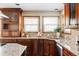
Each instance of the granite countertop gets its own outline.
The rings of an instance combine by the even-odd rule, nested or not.
[[[25,46],[15,43],[7,43],[6,45],[0,46],[0,56],[21,56],[24,51],[26,50],[27,46]]]
[[[52,38],[52,39],[51,38],[47,38],[47,37],[28,37],[28,38],[27,37],[0,37],[0,39],[48,39],[48,40],[54,40],[63,47],[67,48],[67,49],[76,55],[79,56],[79,45],[74,43],[71,43],[71,42],[74,42],[72,39],[71,42],[69,41],[64,39],[64,38],[57,39],[57,38]],[[25,48],[27,47],[21,45],[17,48],[17,46],[16,45],[12,45],[12,43],[9,46],[7,46],[8,47],[12,45],[14,47],[16,48],[15,51],[17,51],[16,54],[15,54],[15,52],[12,55],[14,55],[14,54],[16,55],[21,55],[22,53],[20,53],[20,51],[24,51]],[[9,52],[8,54],[5,55],[11,55]],[[20,49],[22,47],[23,49]],[[19,45],[19,44],[16,44]],[[8,45],[8,44],[7,44]],[[3,47],[4,48],[4,47]],[[12,47],[11,47],[12,48]],[[19,49],[18,48],[19,48]],[[8,50],[9,51],[9,50]],[[4,54],[3,55],[4,55]]]
[[[0,39],[56,39],[58,38],[54,38],[42,37],[0,37]]]
[[[70,42],[71,45],[69,45],[67,44],[68,40],[67,42],[63,39],[57,39],[59,40],[54,40],[63,47],[66,48],[73,53],[78,56],[79,56],[79,45],[77,44],[73,44],[73,46]]]

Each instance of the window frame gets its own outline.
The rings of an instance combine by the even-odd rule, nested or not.
[[[58,17],[59,18],[59,16],[42,16],[42,32],[45,33],[56,33],[53,31],[44,31],[44,17]],[[58,24],[59,21],[58,19],[58,22],[57,22],[59,27],[59,23]]]
[[[28,33],[36,33],[40,31],[40,16],[23,16],[23,32]],[[38,31],[25,31],[24,28],[24,17],[38,17]]]

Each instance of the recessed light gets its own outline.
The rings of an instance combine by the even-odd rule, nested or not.
[[[58,11],[57,7],[55,10],[56,11]]]
[[[19,6],[21,4],[17,3],[15,5]]]

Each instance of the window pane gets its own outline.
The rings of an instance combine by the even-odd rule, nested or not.
[[[56,28],[57,28],[58,24],[58,17],[45,17],[43,18],[44,22],[43,20],[44,24],[44,32],[51,32],[52,31],[53,33]]]
[[[44,17],[44,24],[58,24],[58,17]]]
[[[24,17],[24,24],[38,24],[38,19],[40,18],[36,17]]]
[[[38,27],[37,26],[39,25],[31,25],[33,26],[29,25],[26,25],[24,28],[26,32],[34,32],[38,31]]]
[[[53,32],[57,27],[57,25],[51,25],[53,26],[49,25],[45,25],[47,26],[44,26],[44,32],[48,32],[52,31]]]
[[[38,20],[39,22],[39,17],[24,17],[24,31],[27,32],[37,32],[38,30],[38,22],[39,24]]]

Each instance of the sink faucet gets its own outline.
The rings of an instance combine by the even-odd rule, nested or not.
[[[40,32],[38,32],[38,37],[41,37],[42,35],[42,33]]]

